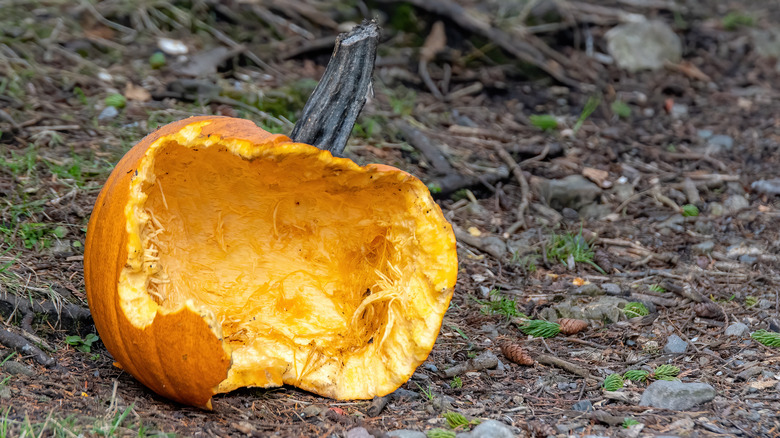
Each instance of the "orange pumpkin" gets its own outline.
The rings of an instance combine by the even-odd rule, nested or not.
[[[208,116],[191,118],[165,125],[132,148],[116,166],[98,197],[88,227],[84,264],[88,300],[98,333],[119,365],[159,395],[187,404],[211,409],[211,396],[245,386],[272,387],[288,384],[335,399],[365,399],[389,394],[406,381],[432,350],[458,274],[454,233],[422,182],[403,171],[384,165],[357,166],[354,162],[264,131],[248,120]]]

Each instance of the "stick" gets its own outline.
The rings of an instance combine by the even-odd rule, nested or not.
[[[537,362],[542,364],[555,366],[582,377],[588,380],[592,380],[596,381],[598,380],[595,376],[591,375],[588,369],[551,355],[541,354],[536,357]]]
[[[455,2],[439,0],[410,0],[407,2],[421,9],[448,18],[466,31],[481,35],[521,61],[531,64],[545,72],[558,81],[575,89],[581,88],[581,84],[566,75],[564,71],[576,71],[566,57],[556,52],[540,39],[532,35],[527,34],[520,37],[508,34],[494,27],[489,23],[479,19],[473,11],[462,7]]]
[[[32,313],[40,313],[55,316],[59,319],[63,317],[76,321],[87,321],[91,320],[91,315],[90,310],[77,305],[68,303],[63,304],[60,309],[50,302],[39,303],[35,301],[31,303],[12,294],[6,292],[0,296],[0,310],[4,310],[4,308],[17,309],[24,315]]]
[[[335,155],[339,155],[343,152],[356,120],[365,103],[370,89],[379,35],[379,28],[375,20],[365,21],[347,34],[340,34],[336,41],[333,53],[323,76],[304,107],[302,115],[294,127],[290,136],[294,141],[313,145],[321,149],[329,151]]]
[[[454,366],[444,371],[445,377],[449,378],[471,371],[479,371],[485,369],[495,368],[498,363],[498,357],[490,351],[483,353],[476,357]]]
[[[55,360],[50,356],[34,345],[30,343],[23,337],[8,331],[0,327],[0,343],[13,349],[23,355],[31,355],[39,364],[49,367],[55,364]]]
[[[529,204],[529,188],[528,183],[520,167],[502,145],[497,143],[495,145],[495,149],[498,154],[510,168],[515,178],[521,186],[521,201],[517,210],[517,222],[506,232],[510,234],[514,233],[517,229],[526,227],[525,217],[524,216]]]

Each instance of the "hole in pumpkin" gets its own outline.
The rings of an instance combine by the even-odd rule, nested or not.
[[[411,208],[398,187],[399,180],[329,167],[325,162],[291,156],[274,156],[245,160],[219,146],[188,148],[172,141],[156,147],[151,175],[142,189],[148,197],[142,207],[149,217],[142,232],[148,293],[162,309],[176,310],[190,300],[221,324],[223,338],[233,349],[233,369],[254,369],[265,366],[287,367],[277,373],[291,373],[299,380],[316,367],[322,358],[361,354],[365,349],[379,350],[409,301],[417,295],[402,289],[420,285],[421,279],[410,281],[417,274],[405,255],[418,252],[414,218],[397,213]],[[233,382],[225,388],[263,383],[252,377],[251,381]]]

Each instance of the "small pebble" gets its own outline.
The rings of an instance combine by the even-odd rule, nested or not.
[[[602,283],[601,288],[606,294],[611,295],[617,296],[618,295],[622,295],[622,290],[620,286],[616,284],[612,283]]]
[[[731,325],[725,329],[725,335],[727,336],[744,337],[748,335],[750,330],[746,324],[739,322],[731,324]]]
[[[422,432],[418,431],[411,430],[405,429],[398,429],[400,430],[395,430],[387,432],[387,436],[390,438],[427,438],[426,434]]]
[[[681,354],[686,352],[688,348],[688,343],[686,342],[676,334],[672,334],[667,338],[667,342],[663,349],[664,353]]]
[[[104,108],[98,116],[98,120],[102,121],[106,120],[110,120],[116,118],[119,114],[119,112],[117,108],[113,106],[106,106],[108,107]]]
[[[593,405],[591,401],[587,399],[578,402],[572,405],[572,410],[583,412],[590,412],[594,410],[594,409]]]

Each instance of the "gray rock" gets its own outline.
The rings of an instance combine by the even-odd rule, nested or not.
[[[5,385],[1,386],[0,387],[0,399],[10,399],[12,395],[10,387],[11,386]]]
[[[754,29],[751,31],[751,35],[756,53],[763,57],[769,57],[780,58],[780,26],[768,29]]]
[[[33,370],[27,366],[20,362],[14,361],[9,361],[2,365],[2,370],[6,373],[13,375],[22,375],[31,376],[35,374]]]
[[[675,334],[671,334],[667,339],[667,342],[663,349],[664,353],[681,354],[686,352],[688,348],[688,343]]]
[[[613,207],[603,204],[595,203],[591,203],[586,205],[581,208],[580,213],[580,217],[587,220],[599,220],[607,216],[612,213]]]
[[[478,425],[470,432],[459,433],[455,436],[458,438],[513,438],[516,436],[510,427],[496,420],[486,420]]]
[[[583,412],[590,412],[594,410],[594,408],[591,401],[587,399],[584,399],[572,405],[572,410]]]
[[[364,427],[357,427],[351,429],[346,432],[346,438],[374,438],[374,435],[370,434]]]
[[[732,137],[726,135],[722,135],[714,135],[707,140],[707,145],[706,149],[708,153],[713,154],[717,154],[722,152],[731,150],[733,147],[734,141]]]
[[[619,285],[612,283],[604,283],[600,286],[604,292],[609,295],[618,296],[623,294],[622,289]]]
[[[581,422],[560,423],[555,426],[557,431],[562,434],[568,434],[572,432],[582,431],[582,430],[588,423],[580,421]]]
[[[710,254],[714,248],[716,242],[709,240],[697,244],[692,246],[691,248],[694,254],[698,254],[705,255]]]
[[[712,202],[708,204],[708,211],[710,216],[717,217],[722,216],[725,214],[725,210],[724,206],[720,203],[716,202]]]
[[[713,136],[713,134],[714,134],[712,130],[705,129],[701,129],[697,131],[697,133],[698,137],[703,139],[706,140]]]
[[[627,301],[618,297],[608,296],[601,296],[598,300],[583,306],[582,312],[583,312],[584,319],[596,320],[610,323],[619,321],[623,315],[622,308]]]
[[[665,409],[678,410],[685,410],[690,409],[697,405],[708,402],[714,399],[716,395],[716,391],[711,385],[703,383],[684,383],[680,381],[668,381],[660,380],[652,383],[646,388],[641,397],[639,404],[641,406],[648,406]]]
[[[740,322],[736,322],[728,326],[725,331],[725,336],[746,337],[749,333],[749,327],[745,324]]]
[[[676,232],[683,232],[684,230],[683,225],[686,219],[680,214],[673,214],[665,220],[656,224],[656,228],[662,229],[666,228]]]
[[[117,108],[113,106],[106,106],[101,112],[98,116],[98,120],[100,121],[109,120],[116,118],[119,114],[119,112]]]
[[[428,438],[423,432],[411,430],[403,429],[398,429],[400,430],[395,430],[387,432],[387,436],[391,438]]]
[[[654,20],[644,22],[623,24],[615,27],[606,33],[607,45],[609,53],[615,60],[618,66],[632,72],[645,69],[656,70],[662,68],[667,60],[674,63],[680,62],[682,52],[682,44],[680,39],[670,26],[663,22]]]
[[[626,184],[615,184],[611,190],[611,192],[615,197],[616,201],[621,203],[625,201],[635,194],[634,188],[632,184],[624,183]]]
[[[732,214],[738,212],[743,209],[749,207],[750,203],[744,196],[740,195],[731,195],[724,201],[723,205],[727,212]]]
[[[772,179],[755,181],[751,184],[751,188],[758,193],[762,194],[773,195],[780,195],[780,178],[774,178]]]
[[[670,115],[675,119],[680,119],[689,114],[688,106],[684,104],[678,103],[674,103],[671,108]]]
[[[742,255],[738,257],[738,261],[746,264],[751,265],[755,264],[758,260],[759,259],[755,256],[751,255]]]
[[[587,283],[577,289],[575,293],[580,295],[595,296],[603,295],[604,291],[597,285],[593,283]]]
[[[597,185],[580,175],[572,175],[558,180],[550,180],[539,178],[534,178],[533,180],[541,196],[552,207],[558,210],[568,207],[577,210],[585,205],[593,203],[602,191]]]

